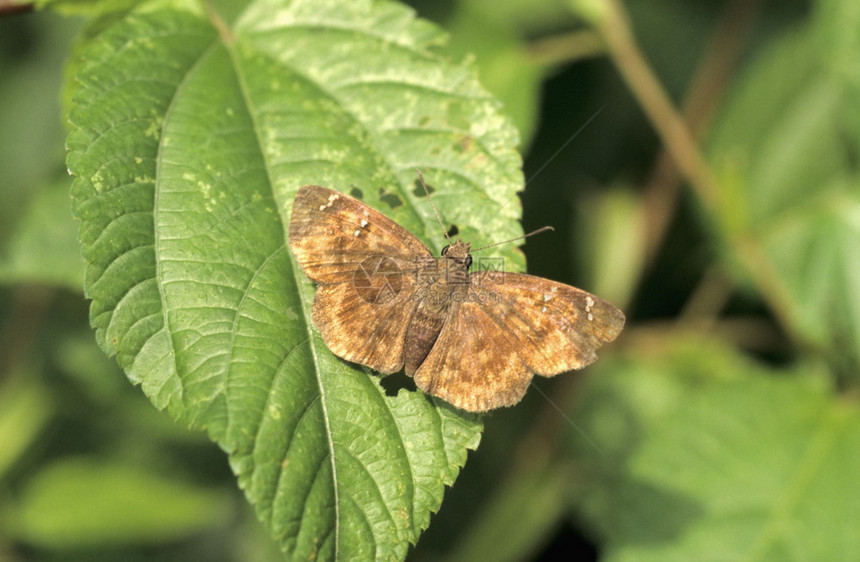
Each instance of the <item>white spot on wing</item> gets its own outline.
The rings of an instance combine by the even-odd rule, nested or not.
[[[586,296],[586,303],[585,310],[588,321],[593,321],[593,316],[592,309],[595,303],[594,299],[590,296]]]
[[[332,207],[332,206],[334,202],[335,201],[340,198],[340,194],[333,194],[328,197],[328,201],[326,205],[320,206],[320,211],[322,211],[328,208]]]

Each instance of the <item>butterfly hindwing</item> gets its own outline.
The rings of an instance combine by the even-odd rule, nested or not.
[[[498,272],[477,272],[471,276],[468,299],[452,305],[444,327],[431,351],[414,375],[417,386],[426,392],[438,396],[460,408],[471,411],[483,411],[518,403],[525,393],[534,374],[550,376],[573,369],[580,369],[596,360],[596,351],[602,344],[615,338],[625,323],[623,313],[612,305],[586,292],[566,285],[527,275]]]
[[[403,366],[403,351],[406,338],[405,334],[417,302],[410,297],[415,291],[402,291],[395,297],[387,301],[371,302],[365,299],[347,283],[319,286],[313,303],[312,318],[328,347],[334,354],[349,361],[365,365],[385,374],[399,371]]]
[[[521,400],[532,378],[532,374],[511,345],[511,341],[505,327],[489,316],[480,306],[473,302],[454,303],[447,320],[434,346],[414,375],[415,384],[424,392],[437,396],[459,408],[469,411],[478,412],[515,404]]]

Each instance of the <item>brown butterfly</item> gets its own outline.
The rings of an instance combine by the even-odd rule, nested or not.
[[[534,374],[548,376],[583,367],[597,360],[595,349],[617,337],[625,322],[624,314],[614,306],[580,289],[534,276],[493,271],[468,272],[472,262],[469,242],[457,241],[443,249],[438,258],[410,232],[361,201],[325,187],[310,185],[300,187],[294,202],[289,229],[290,247],[307,276],[318,285],[311,316],[329,349],[338,356],[388,375],[404,368],[423,392],[439,397],[464,411],[481,412],[521,401]]]

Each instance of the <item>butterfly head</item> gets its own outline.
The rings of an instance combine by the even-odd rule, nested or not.
[[[444,247],[441,252],[441,255],[445,258],[454,262],[462,265],[467,271],[472,264],[473,259],[470,253],[470,243],[459,240],[452,244]]]

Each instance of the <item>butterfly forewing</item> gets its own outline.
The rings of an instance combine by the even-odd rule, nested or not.
[[[383,373],[395,372],[401,368],[406,329],[417,301],[413,298],[418,267],[433,259],[428,249],[407,230],[362,202],[321,186],[303,186],[296,196],[289,228],[290,247],[306,274],[319,285],[312,309],[312,317],[330,351],[345,359],[366,365]]]
[[[422,259],[432,259],[432,255],[424,244],[403,227],[362,202],[325,187],[308,185],[299,189],[294,202],[289,229],[289,241],[291,249],[308,277],[318,283],[352,282],[358,268],[369,258],[384,256],[391,260],[404,272],[413,271]]]
[[[614,340],[624,325],[624,316],[619,309],[599,298],[577,288],[541,278],[523,274],[491,272],[478,272],[472,275],[469,302],[474,303],[496,322],[506,327],[511,343],[530,370],[537,374],[549,376],[588,365],[597,359],[596,351],[602,344]]]

